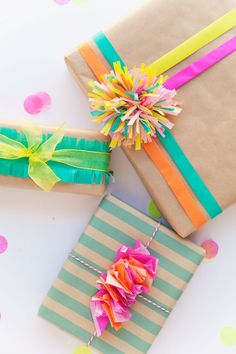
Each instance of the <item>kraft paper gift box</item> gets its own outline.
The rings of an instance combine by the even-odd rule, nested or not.
[[[47,164],[59,178],[60,182],[55,184],[52,191],[83,194],[94,195],[103,195],[111,174],[110,170],[104,171],[97,170],[97,163],[88,159],[86,155],[84,164],[81,169],[54,161],[49,161]],[[5,137],[18,141],[27,147],[26,137],[22,132],[23,125],[19,125],[8,122],[0,122],[0,186],[13,187],[27,189],[39,189],[38,185],[29,177],[29,164],[26,158],[12,159],[3,159],[1,154],[5,153]],[[74,129],[66,129],[64,128],[60,130],[63,134],[62,141],[56,146],[56,150],[63,149],[80,149],[82,154],[88,150],[92,151],[92,159],[96,161],[98,154],[104,153],[104,158],[103,165],[108,170],[110,157],[109,139],[97,131]],[[43,137],[44,141],[48,138],[56,131],[56,127],[42,126]],[[30,125],[31,129],[40,128],[40,126]]]
[[[107,195],[101,202],[94,215],[75,246],[71,254],[81,259],[88,264],[104,272],[110,269],[118,249],[123,243],[132,248],[137,240],[141,240],[143,244],[147,243],[157,226],[157,222],[111,195]],[[94,326],[89,307],[90,298],[96,293],[96,282],[98,275],[92,270],[76,261],[69,255],[39,310],[39,315],[64,330],[77,337],[86,343],[94,332]],[[147,298],[171,311],[187,285],[203,258],[204,250],[188,240],[184,240],[174,232],[161,225],[149,247],[151,255],[158,258],[157,276],[149,293],[144,293]],[[146,353],[163,326],[169,315],[139,298],[131,308],[132,316],[130,320],[123,325],[122,329],[116,332],[109,325],[101,337],[96,337],[92,342],[93,347],[104,354],[137,354]]]
[[[177,100],[181,102],[183,110],[178,117],[173,120],[175,125],[171,132],[188,159],[218,204],[218,211],[210,215],[198,200],[174,163],[160,142],[156,142],[162,152],[174,167],[177,174],[181,180],[202,216],[203,221],[195,223],[189,216],[179,202],[157,168],[144,150],[137,151],[133,148],[122,148],[137,171],[149,192],[167,220],[180,236],[186,237],[209,219],[222,211],[236,200],[236,104],[235,96],[236,84],[236,54],[232,53],[212,67],[177,90]],[[207,2],[203,0],[154,0],[148,1],[129,16],[103,32],[128,67],[129,68],[143,64],[149,65],[233,9],[235,5],[234,0],[226,0],[222,1],[214,0]],[[235,35],[236,15],[235,8],[230,17],[225,23],[229,30],[220,36],[213,34],[215,39],[175,66],[165,72],[170,77],[213,50]],[[80,46],[64,58],[67,65],[77,81],[86,92],[90,90],[89,81],[95,80],[95,76],[84,58]],[[108,70],[112,70],[110,66],[94,40],[88,40],[88,44]],[[207,32],[206,37],[211,38],[212,32],[219,31],[214,29]],[[189,208],[189,212],[195,213]]]

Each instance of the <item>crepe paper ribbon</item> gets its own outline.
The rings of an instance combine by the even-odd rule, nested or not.
[[[63,137],[62,128],[61,126],[52,134],[47,137],[42,133],[42,129],[37,125],[22,125],[20,134],[15,129],[5,128],[0,128],[0,157],[1,161],[0,174],[13,175],[24,178],[30,177],[39,187],[45,191],[50,191],[55,184],[63,179],[54,172],[63,168],[63,174],[73,174],[74,178],[70,180],[76,183],[82,183],[75,179],[78,178],[80,169],[83,174],[94,172],[97,173],[100,180],[104,174],[110,174],[108,167],[110,153],[107,145],[101,144],[100,149],[108,151],[97,151],[82,149],[71,148],[67,149],[64,145],[73,146],[67,142],[71,139],[75,145],[86,147],[86,140],[82,139],[81,145],[75,138]],[[101,142],[91,142],[94,148],[99,146]],[[94,183],[96,176],[95,173],[90,180],[90,183]],[[92,147],[89,140],[87,146]],[[60,165],[59,169],[54,167]],[[68,181],[68,178],[62,181]]]
[[[222,212],[221,207],[203,182],[199,177],[189,160],[172,135],[166,129],[165,134],[165,139],[161,134],[157,134],[159,139],[184,177],[206,210],[211,218],[213,218],[217,215]],[[169,89],[179,88],[199,75],[229,55],[236,51],[236,35],[201,58],[197,60],[187,67],[165,81],[164,86]]]
[[[165,72],[179,63],[211,42],[223,34],[236,26],[236,7],[223,16],[218,19],[185,41],[175,48],[164,55],[153,63],[151,64],[151,68],[155,70],[157,76]]]
[[[216,200],[200,177],[170,132],[166,130],[166,135],[164,138],[158,131],[158,137],[173,160],[199,200],[202,204],[210,217],[213,218],[223,211],[222,209]],[[209,68],[214,65],[228,55],[235,51],[235,38],[233,37],[222,45],[195,62],[191,65],[177,74],[172,78],[168,79],[163,85],[168,89],[172,89],[176,88],[175,84],[178,79],[177,89],[181,86]],[[198,209],[197,220],[190,215],[196,214],[194,211],[190,213],[190,204],[186,201],[192,199],[191,196],[186,196],[177,191],[177,198],[195,226],[199,227],[205,222],[205,218],[203,214],[196,204],[194,210]],[[183,183],[178,182],[176,186],[175,183],[171,183],[175,173],[172,173],[172,176],[165,169],[160,171],[171,188],[174,193],[178,190]],[[154,150],[158,150],[160,147],[154,147],[152,143],[149,147],[145,146],[143,147],[157,166],[156,160],[153,154]],[[104,34],[101,34],[95,38],[95,42],[99,37],[99,39],[97,44],[101,50],[107,47],[102,45]],[[112,48],[113,53],[112,57],[118,60],[120,58],[113,46]],[[166,165],[166,158],[162,157],[163,164]],[[108,40],[107,38],[104,41],[105,45]]]
[[[157,134],[159,139],[174,162],[182,174],[185,178],[199,200],[205,208],[211,219],[223,211],[216,200],[206,187],[202,180],[201,180],[190,162],[172,135],[166,129],[165,134],[165,138],[163,138],[161,134]],[[176,74],[165,81],[164,86],[169,89],[179,88],[224,58],[236,51],[236,35],[215,49]]]
[[[111,139],[110,147],[114,148],[122,144],[127,146],[134,145],[138,151],[143,143],[151,142],[158,132],[164,137],[164,127],[171,129],[174,124],[168,119],[167,115],[176,116],[182,111],[174,97],[176,94],[175,90],[166,89],[163,85],[166,79],[165,77],[157,77],[149,67],[143,65],[139,68],[134,68],[129,71],[127,67],[121,66],[120,61],[113,64],[114,71],[104,75],[101,83],[95,81],[89,82],[92,88],[92,92],[88,94],[91,107],[91,113],[95,121],[103,124],[101,131],[104,135],[109,135]]]
[[[154,71],[157,76],[165,72],[196,52],[208,44],[228,31],[236,26],[236,7],[218,19],[173,49],[154,62],[150,64],[150,68]],[[92,38],[109,63],[117,62],[119,56],[116,50],[112,45],[109,40],[102,32],[101,32],[96,35]],[[120,57],[121,65],[124,66],[126,65]]]
[[[115,49],[109,40],[105,35],[103,32],[100,32],[93,36],[93,40],[96,44],[106,59],[108,63],[110,63],[112,67],[114,62],[120,61],[121,67],[123,68],[126,66],[121,57],[120,57]]]
[[[236,51],[236,36],[234,36],[210,52],[194,62],[187,67],[166,80],[163,85],[166,88],[170,90],[177,89],[193,79],[229,55]]]
[[[182,207],[185,211],[192,223],[195,227],[197,229],[206,222],[205,216],[185,184],[175,169],[169,161],[164,153],[158,145],[153,142],[147,144],[143,144],[143,148],[152,160],[162,175],[166,182],[169,186]],[[100,60],[98,56],[94,50],[90,47],[88,43],[84,43],[80,49],[80,51],[89,66],[93,71],[97,79],[103,80],[102,79],[99,69],[96,73],[96,69],[93,64],[94,63]],[[104,72],[104,74],[109,74],[107,68]],[[87,57],[87,52],[89,54]]]
[[[151,65],[158,75],[172,67],[198,50],[236,25],[236,9],[234,9],[183,43]],[[154,149],[158,153],[162,165],[169,168],[160,170],[163,176],[169,185],[194,225],[198,228],[202,224],[205,222],[205,218],[202,212],[180,179],[176,177],[174,183],[171,182],[176,173],[158,146],[151,143],[149,147],[149,155],[153,160],[157,160],[152,154]],[[206,186],[176,142],[168,131],[168,136],[171,136],[172,147],[177,145],[181,153],[181,167],[182,172],[186,178],[188,178],[187,182],[192,179],[191,173],[194,171],[194,179],[198,181],[203,188],[198,195],[198,189],[194,189],[195,194],[202,202],[210,217],[214,217],[222,211],[222,209]],[[112,67],[113,62],[120,60],[122,66],[125,65],[115,49],[111,44],[107,37],[102,33],[94,37],[94,41],[102,52]],[[84,55],[84,57],[90,67],[91,65],[91,59],[95,58],[99,59],[96,53],[91,49],[89,58]],[[224,57],[219,54],[219,59],[215,61],[213,65]],[[92,68],[96,76],[96,66]],[[191,211],[193,204],[195,212],[191,213]],[[166,142],[166,138],[160,140]],[[174,87],[167,84],[167,87]],[[205,71],[210,65],[205,67]],[[158,168],[158,164],[154,162],[156,165]],[[196,215],[192,218],[192,214]],[[105,69],[104,73],[108,71]],[[209,197],[210,197],[210,201],[208,202]],[[98,78],[100,80],[100,74]]]
[[[156,142],[152,141],[151,143],[145,144],[144,143],[143,148],[147,154],[159,171],[163,177],[178,201],[196,229],[200,228],[206,221],[206,220],[202,211],[195,200],[177,171]]]
[[[96,77],[100,80],[101,76],[105,75],[104,74],[104,73],[108,73],[108,71],[100,59],[89,45],[88,46],[86,42],[79,47],[80,52],[84,58],[87,58],[87,60],[89,63],[90,68]]]
[[[146,293],[150,291],[152,284],[156,277],[158,264],[158,259],[150,255],[148,248],[155,237],[160,227],[160,222],[145,246],[138,239],[133,249],[126,245],[121,245],[116,254],[113,266],[105,273],[104,273],[75,255],[70,254],[70,257],[89,269],[100,275],[97,281],[99,291],[91,298],[90,305],[91,312],[95,327],[95,331],[87,343],[87,346],[81,346],[79,352],[91,353],[91,351],[86,351],[95,337],[100,337],[109,324],[117,331],[121,328],[123,323],[129,321],[132,316],[130,307],[136,303],[137,297],[166,313],[169,314],[169,310],[142,295],[142,293]]]

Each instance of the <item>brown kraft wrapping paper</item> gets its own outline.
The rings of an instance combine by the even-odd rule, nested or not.
[[[89,195],[102,196],[105,192],[106,188],[106,184],[81,184],[67,183],[59,182],[53,187],[52,192],[60,192],[78,194],[85,194]],[[0,186],[23,189],[35,189],[40,190],[38,186],[29,178],[21,178],[13,176],[3,175],[0,174]],[[109,142],[109,138],[96,131],[70,128],[63,128],[64,136],[75,137],[78,139],[83,138],[90,140],[105,141]],[[20,131],[20,125],[15,124],[11,122],[1,121],[0,124],[1,127],[14,128]],[[57,128],[48,126],[41,126],[43,129],[43,133],[51,133]]]
[[[172,133],[180,146],[223,210],[236,201],[236,118],[235,114],[236,108],[235,92],[236,86],[236,53],[230,55],[196,78],[178,90],[177,98],[182,104],[183,110],[176,120]],[[235,2],[231,0],[225,0],[221,3],[217,0],[206,1],[184,0],[153,0],[147,2],[129,16],[104,32],[128,67],[132,67],[141,63],[150,64],[175,47],[235,7]],[[178,234],[185,238],[196,229],[195,228],[161,175],[157,169],[143,150],[138,152],[133,149],[122,148],[141,178],[153,199],[160,208],[163,214]],[[95,78],[77,48],[74,52],[66,56],[65,60],[77,81],[85,91],[89,90],[88,81]],[[169,76],[173,75],[236,34],[235,28],[218,38],[167,72]],[[95,44],[88,41],[108,69],[110,68]],[[210,218],[204,210],[206,220]]]

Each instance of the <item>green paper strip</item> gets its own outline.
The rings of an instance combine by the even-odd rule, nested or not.
[[[114,62],[120,61],[122,68],[125,67],[125,64],[113,46],[109,40],[105,35],[103,32],[100,32],[94,36],[93,35],[93,39],[96,44],[108,62],[112,67]]]
[[[42,305],[39,311],[39,315],[51,322],[53,323],[60,328],[81,339],[86,343],[87,343],[91,336],[91,333],[83,329],[82,324],[79,326],[70,321],[56,313],[50,309],[43,305]],[[101,339],[99,337],[95,337],[93,341],[93,346],[98,350],[102,352],[116,354],[124,354],[124,353],[115,347],[105,342]]]
[[[65,306],[71,310],[76,313],[93,323],[92,317],[91,314],[89,307],[84,305],[80,302],[72,298],[66,294],[60,291],[54,287],[52,287],[49,292],[48,295],[50,298],[64,306]],[[148,343],[129,331],[123,328],[122,327],[119,331],[119,338],[130,344],[130,345],[144,353],[146,353],[149,347]],[[107,331],[114,333],[114,331],[111,327],[107,327]],[[97,290],[94,286],[94,294]],[[139,322],[141,325],[141,322],[139,318]]]
[[[140,231],[148,236],[153,233],[153,227],[149,224],[131,213],[123,209],[108,199],[104,199],[101,203],[100,207],[107,212],[112,214],[123,221]],[[179,254],[195,264],[200,264],[201,258],[198,253],[193,250],[186,245],[180,243],[163,232],[159,229],[158,234],[157,241],[171,249],[173,251]]]
[[[220,206],[214,197],[198,174],[181,148],[173,136],[167,128],[165,131],[165,138],[158,133],[158,137],[161,142],[172,159],[182,174],[197,197],[211,218],[213,218],[222,212],[222,210]]]
[[[167,137],[163,138],[158,134],[160,140],[164,146],[174,162],[184,177],[194,193],[207,212],[212,219],[223,211],[220,206],[214,197],[211,193],[206,185],[192,165],[168,129],[165,130],[166,136]],[[123,68],[125,65],[121,58],[108,39],[102,31],[93,38],[96,44],[110,65],[113,66],[113,63],[120,61]]]
[[[108,154],[110,150],[108,142],[102,142],[94,140],[88,140],[83,138],[78,140],[77,138],[73,137],[64,136],[61,142],[57,145],[56,150],[73,149],[86,150],[81,153],[81,161],[84,167],[80,169],[60,163],[49,161],[48,165],[61,180],[62,182],[80,184],[108,184],[109,182],[110,172],[101,172],[108,169],[109,167],[110,154]],[[29,178],[28,173],[28,159],[26,158],[12,160],[4,159],[0,159],[0,174],[23,178]],[[27,146],[27,142],[23,133],[19,132],[15,129],[3,127],[0,127],[0,134],[4,135],[10,138],[18,141]],[[52,134],[43,134],[43,142]],[[104,154],[93,154],[93,152],[104,152]],[[97,171],[91,170],[91,168],[99,169]],[[86,149],[90,152],[87,154]]]
[[[98,230],[120,243],[128,244],[130,247],[134,247],[135,243],[134,239],[127,234],[123,232],[111,225],[105,222],[99,218],[94,215],[92,219],[89,224]],[[159,265],[167,271],[171,273],[183,281],[187,282],[192,278],[192,273],[188,271],[184,268],[177,264],[171,260],[161,255],[153,250],[151,250],[151,255],[159,259]],[[84,243],[82,236],[79,243]],[[93,247],[93,242],[90,246]]]

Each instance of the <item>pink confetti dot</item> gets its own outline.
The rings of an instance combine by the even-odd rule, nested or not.
[[[51,103],[51,98],[47,93],[43,92],[39,92],[35,94],[27,97],[24,102],[24,107],[27,113],[34,115],[46,110],[50,107]]]
[[[211,259],[215,257],[218,253],[219,247],[217,243],[215,241],[211,240],[207,240],[203,242],[202,242],[201,246],[205,251],[205,259]]]
[[[4,236],[0,236],[0,254],[5,252],[6,251],[8,247],[8,243],[5,237]]]
[[[54,0],[56,4],[57,3],[59,5],[65,5],[69,3],[71,1],[69,0]]]

